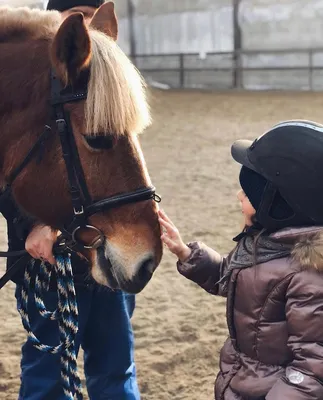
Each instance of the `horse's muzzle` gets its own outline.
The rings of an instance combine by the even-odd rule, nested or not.
[[[110,260],[107,256],[104,247],[99,247],[97,250],[97,264],[96,268],[99,268],[101,273],[106,281],[108,286],[112,289],[119,289],[128,293],[136,294],[142,291],[151,279],[155,269],[156,269],[156,265],[154,257],[150,254],[145,256],[136,264],[130,267],[128,266],[124,266]]]

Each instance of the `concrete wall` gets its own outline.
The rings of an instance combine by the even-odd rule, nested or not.
[[[268,50],[273,49],[294,49],[323,48],[323,0],[306,1],[302,0],[242,0],[240,12],[240,24],[242,28],[243,42],[243,48],[247,50],[262,49]],[[279,71],[245,72],[244,77],[244,87],[264,89],[269,88],[298,89],[309,89],[310,79],[308,72],[296,71]],[[268,54],[260,56],[244,56],[243,65],[252,67],[273,66],[287,66],[300,67],[309,65],[309,57],[305,54]],[[313,85],[315,89],[323,90],[322,71],[315,71],[313,75]],[[323,66],[322,52],[314,54],[313,66]]]
[[[138,54],[159,53],[230,51],[233,47],[232,14],[232,0],[175,0],[171,1],[159,0],[132,0],[136,9],[136,15],[135,19]],[[263,49],[323,47],[323,0],[241,0],[239,21],[242,29],[243,45],[245,49]],[[124,27],[127,23],[127,0],[115,0],[121,27],[121,43],[126,43],[128,39]]]
[[[176,0],[172,1],[150,0],[133,0],[136,9],[135,28],[137,43],[137,53],[142,54],[177,53],[180,52],[201,52],[228,51],[232,50],[232,37],[233,33],[232,26],[232,7],[231,0]],[[120,0],[116,2],[116,7],[120,21],[120,44],[125,50],[129,49],[128,44],[127,1]]]
[[[243,34],[243,44],[245,49],[259,49],[298,48],[323,47],[323,0],[242,0],[240,11],[240,22]]]
[[[186,66],[202,68],[197,72],[187,72],[185,78],[185,86],[203,86],[230,87],[232,83],[232,73],[220,71],[201,71],[205,67],[212,66],[216,69],[232,65],[232,61],[228,57],[210,56],[207,52],[232,51],[233,44],[232,0],[175,0],[171,2],[163,0],[133,0],[136,8],[135,27],[137,50],[138,54],[199,53],[194,59],[185,60]],[[242,32],[243,47],[245,50],[301,48],[305,49],[315,47],[323,48],[323,0],[241,0],[239,19]],[[243,78],[244,87],[255,89],[294,89],[309,89],[310,79],[307,72],[299,71],[253,71],[244,73]],[[247,67],[290,66],[299,67],[308,65],[309,61],[308,56],[296,54],[279,55],[275,53],[243,57],[243,65]],[[142,58],[138,60],[138,66],[143,69],[148,68],[179,68],[179,59],[175,57]],[[118,0],[117,9],[120,19],[120,46],[128,53],[129,47],[127,17],[127,0]],[[179,72],[151,72],[146,75],[148,79],[157,80],[176,86],[179,82]],[[322,88],[321,71],[313,73],[313,83],[316,88]],[[323,66],[322,53],[314,56],[314,65]]]

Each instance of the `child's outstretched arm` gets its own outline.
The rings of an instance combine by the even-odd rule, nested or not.
[[[217,294],[224,295],[221,290],[221,286],[219,282],[225,273],[227,268],[227,263],[225,258],[215,251],[204,244],[197,242],[193,242],[187,245],[183,241],[179,232],[175,225],[163,211],[159,211],[159,222],[164,231],[161,237],[163,241],[172,253],[178,257],[177,267],[180,274],[191,280],[199,285],[209,293],[217,295]]]
[[[323,275],[314,271],[305,270],[294,275],[289,284],[286,297],[286,314],[288,333],[288,345],[293,355],[293,359],[286,369],[286,375],[279,379],[267,395],[265,400],[314,400],[323,399]]]

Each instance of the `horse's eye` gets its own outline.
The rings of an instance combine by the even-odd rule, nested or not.
[[[107,150],[112,149],[115,144],[117,138],[113,135],[109,135],[105,136],[103,135],[99,135],[97,136],[84,136],[85,139],[88,145],[92,148],[98,150]]]

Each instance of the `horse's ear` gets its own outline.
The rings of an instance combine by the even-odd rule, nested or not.
[[[79,13],[75,13],[65,19],[65,20],[60,27],[54,39],[51,50],[51,57],[52,65],[58,76],[65,85],[71,84],[76,81],[81,71],[89,66],[91,55],[91,43],[88,30],[85,24],[83,14]]]
[[[102,5],[95,14],[91,22],[90,26],[104,33],[116,41],[118,37],[118,23],[113,2],[109,2]]]

